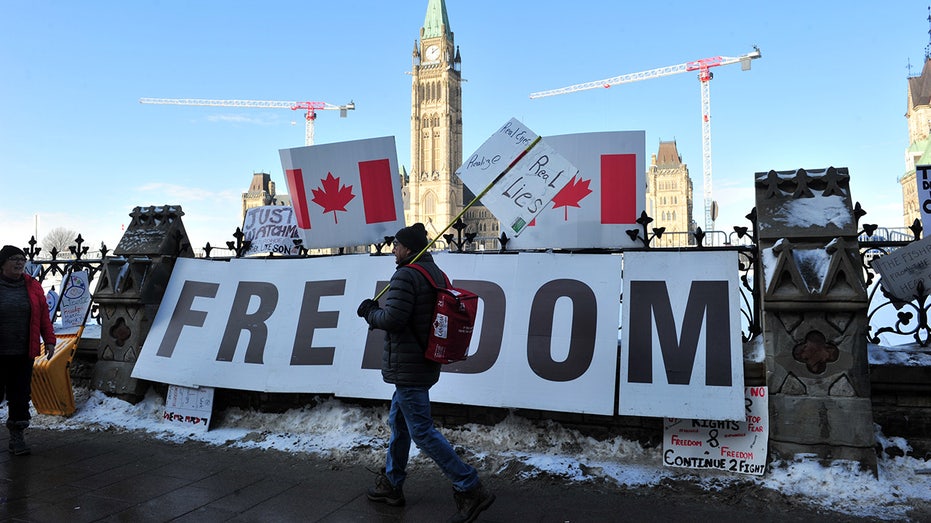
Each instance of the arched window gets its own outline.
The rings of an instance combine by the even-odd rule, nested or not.
[[[427,217],[433,217],[436,212],[436,197],[433,192],[429,192],[424,196],[423,203],[423,214]]]

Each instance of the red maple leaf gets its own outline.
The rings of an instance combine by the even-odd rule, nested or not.
[[[562,188],[559,193],[557,193],[553,199],[554,209],[564,206],[564,220],[568,222],[568,206],[580,208],[579,202],[593,192],[589,188],[590,180],[582,180],[580,176],[577,183],[574,175],[569,183]]]
[[[321,188],[312,189],[313,196],[312,201],[323,208],[323,213],[329,212],[333,212],[334,216],[334,221],[338,224],[336,211],[341,211],[346,212],[345,205],[352,200],[355,196],[352,192],[352,185],[348,186],[344,185],[340,188],[340,178],[334,177],[329,171],[327,177],[321,180]]]

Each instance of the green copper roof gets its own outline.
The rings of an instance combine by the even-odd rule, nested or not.
[[[451,39],[451,34],[445,2],[444,0],[429,0],[423,28],[422,38],[427,38],[444,36]]]
[[[915,145],[919,146],[918,150],[922,151],[922,155],[917,164],[922,165],[928,164],[931,160],[931,140],[926,139],[918,142],[917,141]]]

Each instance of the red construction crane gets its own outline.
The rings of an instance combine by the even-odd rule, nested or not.
[[[182,105],[195,106],[236,107],[261,108],[282,108],[294,110],[305,110],[305,145],[314,145],[314,122],[317,110],[340,110],[340,117],[347,117],[347,110],[354,110],[355,106],[352,101],[347,104],[338,106],[324,102],[312,101],[297,102],[293,101],[228,100],[191,99],[141,98],[139,103],[148,104]]]
[[[710,87],[710,80],[714,77],[709,68],[740,63],[742,70],[750,70],[751,60],[762,57],[758,47],[754,46],[754,51],[738,57],[717,56],[665,67],[609,78],[531,94],[530,99],[569,93],[602,87],[606,88],[616,85],[666,76],[691,71],[698,71],[701,88],[702,118],[702,142],[703,164],[704,206],[705,214],[704,229],[706,233],[713,229],[712,204],[712,185]]]

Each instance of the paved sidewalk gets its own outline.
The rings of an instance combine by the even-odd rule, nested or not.
[[[179,444],[162,441],[142,433],[120,432],[57,431],[29,429],[26,436],[34,452],[29,456],[12,456],[7,453],[7,430],[0,438],[0,520],[18,522],[161,522],[345,522],[444,522],[456,510],[449,484],[431,463],[413,467],[405,489],[407,506],[395,508],[369,502],[363,493],[375,478],[363,465],[345,465],[335,460],[299,453],[219,447],[196,442]],[[486,522],[695,521],[770,521],[774,522],[855,521],[859,519],[795,507],[780,495],[743,486],[742,491],[710,494],[682,483],[632,491],[609,485],[580,484],[551,478],[516,480],[488,471],[480,471],[487,486],[498,495],[495,503],[477,519]]]

